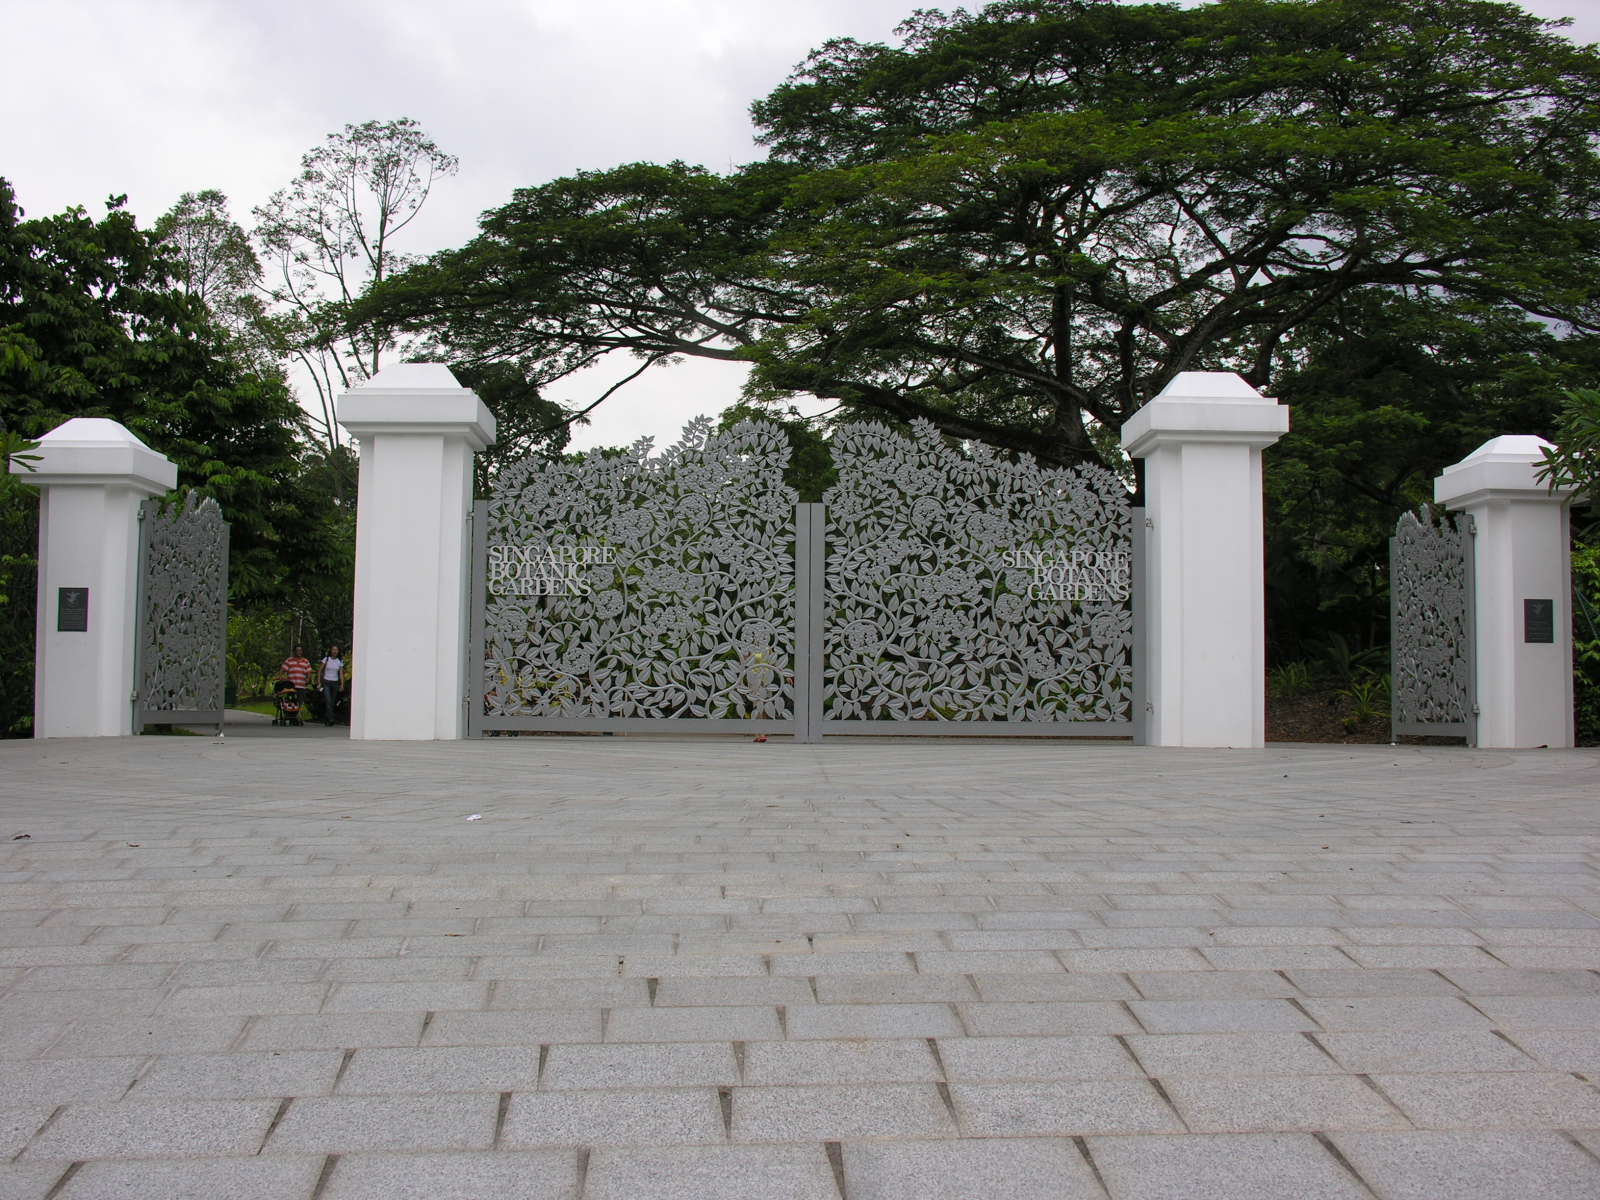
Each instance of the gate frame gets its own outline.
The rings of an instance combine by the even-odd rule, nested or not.
[[[1477,747],[1480,710],[1478,691],[1477,652],[1476,522],[1470,513],[1453,514],[1446,512],[1434,520],[1458,520],[1464,535],[1465,651],[1468,685],[1468,703],[1465,722],[1403,722],[1398,719],[1393,692],[1394,631],[1398,624],[1398,597],[1394,586],[1398,536],[1389,539],[1391,697],[1391,737],[1397,741],[1399,736],[1464,736],[1468,747]]]
[[[148,696],[144,690],[146,650],[152,631],[147,621],[146,603],[149,589],[149,546],[153,524],[151,518],[160,514],[164,503],[159,497],[141,501],[138,512],[138,541],[134,657],[134,672],[131,697],[133,734],[139,737],[145,724],[216,725],[218,738],[224,736],[227,676],[226,660],[228,587],[228,569],[231,523],[222,522],[222,618],[218,654],[222,664],[222,678],[215,709],[181,710],[155,710],[147,707]]]

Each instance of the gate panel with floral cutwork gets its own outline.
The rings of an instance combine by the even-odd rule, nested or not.
[[[681,442],[656,457],[646,439],[618,458],[592,452],[579,462],[528,459],[507,469],[475,514],[475,579],[469,719],[472,731],[662,729],[794,733],[796,726],[796,493],[782,482],[790,448],[781,428],[751,421],[719,433],[703,417],[686,427]]]
[[[875,423],[845,427],[832,438],[839,483],[825,496],[827,549],[822,671],[814,711],[825,734],[969,733],[1115,736],[1135,733],[1133,585],[1134,531],[1129,493],[1114,474],[1099,467],[1043,468],[1027,457],[1014,463],[977,444],[965,453],[951,448],[928,422],[917,422],[909,439]]]
[[[1391,544],[1391,713],[1393,734],[1461,736],[1476,745],[1477,715],[1473,624],[1475,619],[1474,532],[1471,515],[1438,519],[1426,508],[1401,514]]]
[[[229,528],[216,501],[190,492],[181,504],[154,499],[143,502],[140,511],[140,563],[133,724],[136,732],[148,724],[214,724],[222,732],[225,706]]]

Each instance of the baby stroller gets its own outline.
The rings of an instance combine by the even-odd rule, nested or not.
[[[302,708],[299,692],[289,680],[281,679],[274,684],[273,702],[278,714],[271,723],[275,726],[289,726],[298,727],[302,725]]]

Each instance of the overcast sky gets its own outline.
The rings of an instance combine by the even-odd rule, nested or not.
[[[130,210],[148,225],[184,192],[216,187],[230,196],[237,220],[293,177],[301,154],[346,123],[410,116],[462,163],[458,177],[443,181],[406,235],[405,250],[425,252],[460,244],[475,232],[477,213],[505,202],[514,187],[630,161],[680,159],[721,169],[757,156],[746,111],[814,47],[836,35],[882,41],[916,7],[950,7],[918,0],[0,0],[0,170],[33,216],[83,203],[98,217],[106,195],[128,193]],[[649,433],[665,445],[695,413],[714,414],[736,398],[742,368],[693,362],[651,372],[606,402],[573,445],[620,444]],[[1583,43],[1600,41],[1600,0],[1525,0],[1531,12],[1575,18],[1569,36]],[[587,402],[632,368],[623,362],[571,380],[554,398]]]

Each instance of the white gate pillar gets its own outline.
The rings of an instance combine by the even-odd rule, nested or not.
[[[177,465],[149,448],[121,424],[105,418],[74,418],[41,437],[34,473],[14,461],[10,472],[41,491],[36,636],[34,734],[35,738],[131,735],[137,623],[140,503],[147,497],[164,494],[177,484]]]
[[[1468,512],[1474,524],[1478,745],[1482,747],[1571,747],[1574,743],[1570,537],[1570,490],[1551,490],[1535,476],[1549,442],[1536,436],[1514,435],[1492,438],[1459,463],[1446,468],[1435,482],[1435,500],[1450,509]]]
[[[351,732],[354,739],[427,740],[462,738],[465,732],[464,688],[469,590],[469,537],[474,455],[493,441],[497,424],[485,405],[442,364],[396,364],[338,399],[337,421],[359,441],[360,463],[356,553]]]
[[[1145,662],[1146,744],[1191,747],[1262,747],[1265,743],[1265,652],[1262,451],[1289,429],[1289,408],[1261,395],[1234,373],[1183,372],[1123,426],[1122,445],[1130,456],[1145,459]]]

